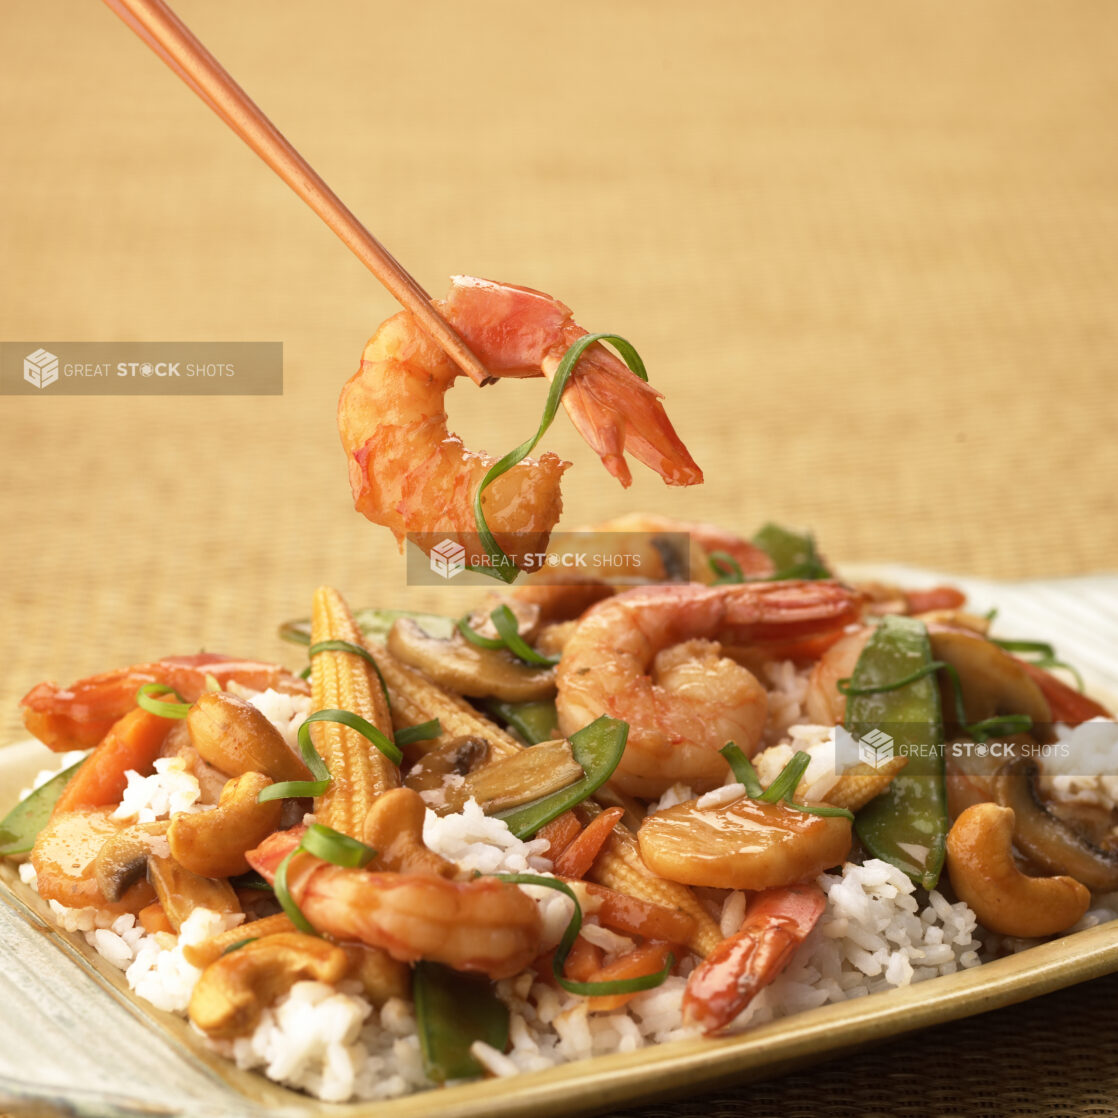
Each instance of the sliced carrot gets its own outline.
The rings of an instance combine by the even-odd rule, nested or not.
[[[686,944],[694,932],[695,920],[682,911],[630,896],[597,884],[582,882],[580,886],[599,902],[593,912],[602,924],[617,931],[676,944]]]
[[[168,733],[175,722],[137,706],[117,721],[66,786],[54,809],[54,817],[78,808],[112,805],[120,802],[127,784],[126,771],[134,770],[146,775],[150,772]]]
[[[655,974],[664,968],[670,951],[669,944],[661,942],[647,942],[637,947],[620,958],[590,974],[580,981],[609,981],[629,979]],[[588,1009],[593,1012],[611,1011],[626,1005],[639,991],[627,994],[591,996],[588,1000]]]
[[[167,917],[161,904],[157,901],[143,908],[138,915],[139,922],[148,933],[165,932],[173,934],[175,930]]]
[[[548,857],[554,861],[578,835],[580,830],[580,825],[577,818],[572,811],[567,811],[539,829],[534,837],[546,839],[549,843]]]
[[[570,842],[557,858],[553,858],[554,872],[560,876],[581,879],[586,875],[613,829],[624,814],[624,809],[620,807],[612,807],[601,812]]]
[[[580,934],[572,945],[563,970],[564,977],[576,981],[586,981],[602,969],[603,954],[601,949],[587,940]]]
[[[919,614],[939,610],[960,609],[966,602],[966,595],[956,588],[947,586],[940,586],[924,590],[911,590],[903,592],[909,614]]]

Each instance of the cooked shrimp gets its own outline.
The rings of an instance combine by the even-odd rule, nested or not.
[[[837,639],[844,625],[858,616],[859,595],[838,583],[785,581],[707,587],[693,584],[638,587],[597,604],[583,616],[564,648],[557,675],[559,728],[567,736],[604,713],[628,722],[630,729],[625,751],[612,779],[622,792],[645,797],[658,796],[674,783],[682,782],[701,792],[722,783],[729,768],[718,752],[731,739],[749,755],[757,750],[767,715],[767,693],[755,676],[723,650],[773,650],[774,658],[788,658],[801,648],[811,653]]]
[[[724,552],[736,561],[747,578],[763,579],[773,573],[773,563],[767,553],[747,540],[714,524],[643,513],[614,518],[591,525],[581,531],[614,537],[612,546],[619,547],[616,536],[621,535],[620,545],[627,551],[633,550],[633,545],[640,545],[640,577],[652,582],[673,581],[690,581],[710,584],[716,578],[708,560],[715,552]]]
[[[223,688],[231,681],[255,690],[273,689],[290,693],[309,694],[309,687],[304,680],[279,665],[229,657],[212,653],[200,653],[191,655],[167,657],[158,661],[138,664],[83,679],[65,688],[51,681],[38,684],[21,699],[25,727],[54,751],[90,748],[101,740],[113,724],[135,707],[137,690],[145,683],[158,682],[173,688],[187,703],[195,700],[207,689],[207,677],[212,676]]]
[[[826,897],[816,884],[801,884],[762,892],[752,897],[741,930],[721,943],[691,974],[683,997],[683,1017],[686,1024],[698,1025],[708,1034],[726,1027],[746,1008],[755,995],[781,973],[813,928],[826,907]]]
[[[339,430],[348,459],[356,508],[371,520],[390,528],[400,540],[407,532],[474,533],[472,497],[495,458],[469,450],[447,428],[443,397],[461,372],[407,312],[403,312],[385,322],[366,346],[359,369],[342,390],[338,413]],[[599,344],[584,352],[562,397],[565,408],[585,440],[624,486],[632,480],[621,450],[625,449],[656,471],[671,485],[687,485],[701,482],[703,475],[672,428],[656,392]],[[439,308],[495,377],[553,376],[566,349],[586,334],[561,302],[534,290],[465,277],[453,277],[451,293]],[[526,459],[487,487],[483,499],[487,522],[506,552],[542,551],[561,510],[560,477],[569,464],[549,452],[536,459]],[[523,534],[515,545],[506,535]]]
[[[458,970],[480,972],[496,979],[518,975],[543,950],[543,925],[535,902],[517,886],[488,877],[458,882],[435,876],[378,872],[339,867],[301,853],[292,860],[287,877],[289,892],[313,927],[342,941],[356,941],[385,950],[396,960],[411,963],[423,958],[439,962]],[[275,833],[247,857],[251,866],[272,882],[279,864],[300,839],[300,828]]]
[[[821,656],[812,668],[805,697],[805,711],[810,722],[821,725],[837,725],[845,721],[846,697],[836,686],[840,680],[852,677],[859,657],[874,630],[869,626],[862,626],[844,635],[826,651]]]
[[[551,547],[549,563],[538,573],[504,593],[514,601],[531,603],[538,607],[543,621],[565,621],[577,618],[593,603],[633,584],[692,581],[709,584],[716,578],[709,558],[718,551],[731,555],[748,578],[765,578],[773,573],[773,563],[766,553],[748,541],[713,524],[647,514],[631,514],[585,526],[574,531],[568,551]]]

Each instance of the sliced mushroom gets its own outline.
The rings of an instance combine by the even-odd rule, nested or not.
[[[1019,661],[997,645],[970,629],[930,625],[929,634],[933,656],[954,666],[959,675],[966,719],[973,723],[997,716],[1020,714],[1029,716],[1034,727],[1042,727],[1051,721],[1050,707],[1041,690]],[[950,722],[952,706],[945,702],[945,716]],[[949,684],[942,690],[945,695],[949,694]]]
[[[540,627],[541,615],[540,606],[532,602],[512,597],[493,594],[487,597],[486,603],[468,614],[467,622],[474,631],[485,638],[493,639],[499,636],[490,616],[496,607],[505,606],[512,612],[517,624],[519,635],[530,644],[534,641]]]
[[[463,777],[486,761],[489,755],[489,743],[482,737],[471,735],[450,738],[441,742],[422,756],[409,770],[404,779],[405,786],[419,792],[434,791],[443,787],[448,776]]]
[[[493,697],[514,702],[549,698],[555,693],[555,668],[528,665],[505,649],[484,649],[471,644],[458,631],[449,639],[435,639],[411,618],[400,618],[393,625],[387,639],[387,650],[404,663],[421,671],[437,683],[449,689],[470,697]]]
[[[195,908],[204,908],[220,913],[238,913],[242,910],[233,887],[228,881],[202,877],[183,868],[172,857],[153,855],[148,857],[147,874],[167,918],[177,931]]]
[[[1016,758],[1007,762],[999,769],[994,782],[995,798],[1000,805],[1013,809],[1015,818],[1014,843],[1021,852],[1046,873],[1069,875],[1095,892],[1107,892],[1118,889],[1118,852],[1102,850],[1090,842],[1067,823],[1049,811],[1038,795],[1036,784],[1038,769],[1036,762],[1026,758]]]
[[[149,857],[170,854],[166,836],[169,823],[165,820],[152,823],[134,824],[124,828],[107,839],[100,849],[95,862],[95,873],[101,891],[109,902],[117,902],[129,887],[146,876]]]
[[[582,779],[585,773],[573,756],[570,743],[562,738],[538,744],[474,770],[460,782],[445,789],[444,798],[449,811],[460,811],[468,799],[474,798],[487,813],[499,812],[549,795]]]

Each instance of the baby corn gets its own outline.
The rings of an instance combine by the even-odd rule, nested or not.
[[[907,757],[897,755],[876,769],[862,762],[845,771],[823,798],[826,804],[856,812],[885,790],[894,778],[906,765]]]
[[[377,795],[399,784],[398,768],[358,731],[337,723],[317,722],[312,727],[312,738],[332,777],[331,785],[314,801],[318,822],[359,840],[363,832],[364,819]],[[316,653],[311,657],[313,709],[344,709],[365,719],[392,739],[392,723],[382,686],[373,668],[357,653],[330,650]],[[312,617],[312,645],[329,641],[343,641],[362,646],[361,635],[342,597],[332,588],[322,587],[314,595]]]
[[[589,872],[589,878],[616,891],[669,908],[679,910],[692,917],[696,926],[686,946],[704,958],[723,938],[717,923],[687,886],[656,876],[644,865],[635,836],[620,823],[614,830]]]
[[[490,745],[490,760],[497,760],[516,755],[524,748],[510,735],[478,712],[465,700],[437,685],[421,673],[399,661],[379,645],[375,654],[391,696],[393,721],[397,729],[418,725],[431,719],[440,719],[441,735],[419,745],[424,752],[455,738],[470,736],[484,738]]]

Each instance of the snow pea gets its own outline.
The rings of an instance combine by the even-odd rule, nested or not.
[[[531,745],[555,739],[557,735],[557,715],[555,703],[551,700],[539,701],[509,702],[493,699],[478,702],[483,710],[517,732]]]
[[[751,542],[767,554],[773,562],[774,572],[771,579],[825,579],[834,577],[817,552],[814,537],[809,534],[799,534],[771,522],[766,524],[756,533]]]
[[[925,889],[935,888],[943,865],[948,821],[943,750],[944,734],[941,702],[926,625],[913,618],[891,615],[884,617],[866,645],[844,690],[848,694],[845,727],[860,741],[873,730],[892,738],[892,753],[907,755],[908,763],[887,789],[857,813],[855,826],[859,838],[872,855],[894,864]],[[889,742],[882,736],[875,744],[888,750]]]
[[[479,1039],[502,1053],[509,1043],[509,1009],[495,994],[492,982],[483,976],[463,973],[433,962],[421,961],[415,965],[413,976],[413,993],[417,1025],[425,1071],[430,1079],[440,1084],[452,1079],[477,1078],[485,1071],[470,1053],[470,1046]]]
[[[590,796],[608,779],[621,759],[627,738],[629,728],[627,723],[603,715],[569,737],[574,759],[584,769],[584,776],[572,784],[533,802],[497,814],[497,818],[503,819],[517,838],[530,839],[541,827]]]
[[[63,790],[84,762],[83,758],[74,764],[58,773],[14,807],[0,823],[0,857],[24,853],[30,851],[38,834],[46,824]]]

